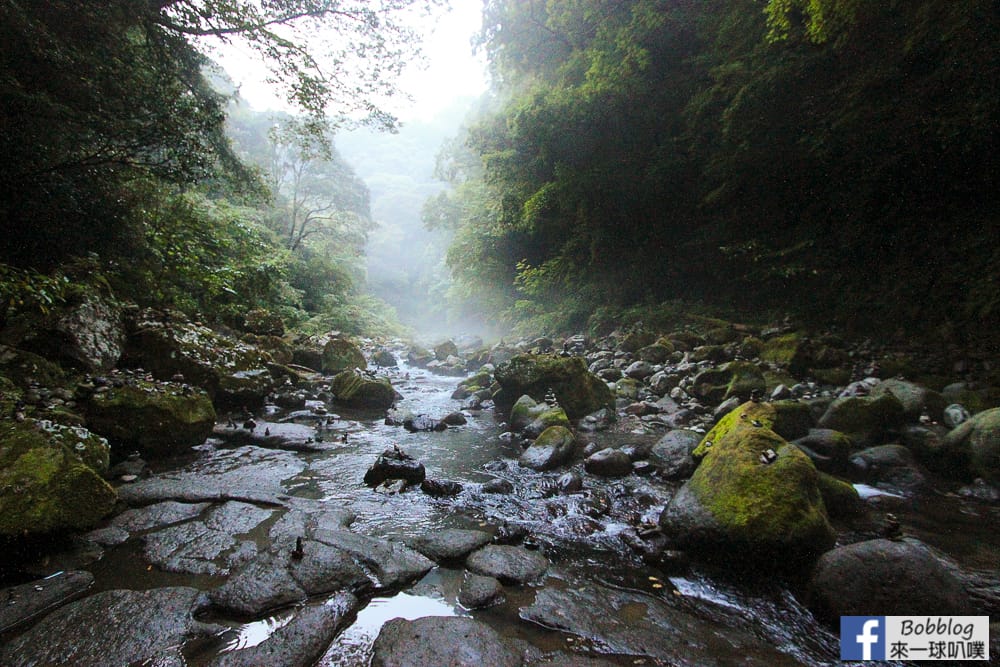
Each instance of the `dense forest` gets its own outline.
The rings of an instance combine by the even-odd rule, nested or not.
[[[439,321],[478,313],[523,330],[569,331],[628,314],[648,316],[679,301],[723,308],[736,316],[761,319],[790,315],[815,324],[839,323],[850,331],[894,334],[899,328],[971,345],[995,329],[1000,307],[996,164],[998,103],[996,6],[991,2],[812,0],[704,3],[661,0],[487,1],[478,46],[488,56],[494,88],[437,157],[437,176],[451,186],[445,191],[423,180],[373,182],[390,204],[373,216],[369,187],[337,151],[335,133],[351,123],[393,129],[396,121],[379,108],[414,41],[398,10],[434,7],[437,2],[323,3],[290,0],[264,5],[231,0],[76,3],[1,2],[0,212],[7,230],[0,242],[0,289],[5,307],[44,307],[77,280],[103,281],[127,300],[165,305],[231,324],[255,307],[273,310],[294,326],[355,332],[398,330],[393,309],[368,292],[365,246],[383,215],[382,241],[393,237],[436,268],[407,269],[376,242],[376,291]],[[208,57],[205,39],[240,36],[271,63],[274,81],[303,112],[297,117],[251,111]],[[334,27],[336,75],[321,74],[300,33],[278,30],[301,20]],[[420,248],[407,221],[421,209],[428,235]],[[428,164],[436,147],[416,141],[408,148]],[[440,262],[447,242],[447,277]]]

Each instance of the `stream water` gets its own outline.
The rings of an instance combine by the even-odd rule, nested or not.
[[[306,465],[281,483],[288,496],[322,501],[325,506],[349,508],[358,515],[350,530],[377,537],[407,539],[449,527],[494,530],[504,526],[525,530],[553,564],[542,585],[559,589],[582,589],[595,584],[635,592],[650,598],[667,598],[695,617],[750,633],[789,657],[788,664],[839,665],[837,635],[812,618],[794,584],[763,578],[749,582],[695,566],[676,576],[644,564],[622,540],[622,533],[638,523],[654,522],[676,486],[653,477],[636,476],[613,480],[584,475],[584,492],[570,495],[550,494],[546,485],[568,469],[582,472],[582,461],[547,474],[521,469],[515,462],[522,448],[502,436],[501,419],[490,410],[468,413],[468,424],[439,432],[408,433],[402,427],[386,425],[382,414],[351,413],[329,405],[340,414],[325,428],[324,437],[338,445],[327,452],[296,454]],[[541,649],[598,655],[616,664],[661,664],[648,657],[607,652],[608,648],[569,633],[544,628],[519,618],[519,610],[530,603],[540,587],[506,587],[506,603],[480,611],[467,611],[457,601],[464,570],[440,566],[407,590],[370,600],[317,664],[325,667],[366,665],[381,624],[394,617],[469,615],[488,624],[505,636],[523,639]],[[1000,559],[1000,539],[997,535],[998,508],[971,504],[954,497],[936,497],[933,502],[917,503],[884,499],[900,517],[906,530],[972,568],[995,569]],[[223,581],[218,577],[172,574],[146,565],[135,539],[110,549],[92,566],[99,589],[184,585],[210,589]],[[393,494],[376,491],[362,485],[362,476],[378,454],[395,444],[426,466],[428,478],[461,482],[464,490],[455,497],[436,499],[416,490]],[[404,366],[391,372],[392,382],[403,397],[398,408],[439,418],[458,409],[460,403],[450,398],[459,379]],[[223,618],[207,619],[232,627],[216,640],[187,647],[188,664],[196,667],[222,652],[258,644],[291,619],[288,609],[246,624]],[[638,422],[600,433],[581,434],[581,439],[611,446],[658,441],[663,431],[645,429]],[[170,462],[172,468],[225,465],[233,450],[208,443],[187,460]],[[481,484],[497,477],[511,481],[515,492],[504,495],[481,493]],[[616,610],[623,622],[643,610],[634,605]],[[274,412],[267,420],[287,418],[286,413]]]

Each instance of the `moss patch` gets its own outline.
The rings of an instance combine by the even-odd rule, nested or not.
[[[497,367],[495,376],[502,389],[497,396],[504,408],[509,408],[517,398],[526,394],[538,401],[542,401],[550,387],[570,419],[579,419],[602,408],[614,409],[614,397],[603,380],[588,372],[584,359],[577,357],[561,357],[553,355],[519,355]],[[504,404],[505,399],[511,402]]]
[[[353,371],[345,371],[335,376],[331,383],[331,389],[338,401],[352,407],[376,409],[384,410],[390,408],[396,400],[396,393],[387,379],[382,378],[374,379]]]

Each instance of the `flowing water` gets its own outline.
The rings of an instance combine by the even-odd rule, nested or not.
[[[358,515],[350,530],[371,536],[406,539],[445,528],[514,529],[526,533],[553,563],[543,586],[575,590],[597,583],[613,589],[633,591],[649,598],[665,598],[699,618],[749,633],[788,655],[790,664],[839,665],[837,636],[810,615],[793,584],[761,578],[752,582],[696,567],[674,576],[643,563],[624,543],[621,536],[633,526],[654,521],[676,487],[653,477],[632,476],[608,481],[586,474],[584,492],[570,495],[551,494],[550,482],[568,469],[583,471],[581,462],[548,474],[521,469],[516,462],[521,446],[501,437],[502,429],[491,409],[470,414],[468,424],[441,432],[407,433],[402,427],[385,425],[383,416],[343,411],[329,425],[322,421],[322,436],[336,447],[324,452],[293,455],[304,461],[282,482],[286,495],[320,501],[326,506],[349,508]],[[520,619],[517,611],[531,602],[539,587],[506,587],[506,603],[474,612],[462,608],[457,599],[463,575],[462,568],[438,567],[406,591],[370,600],[318,663],[325,667],[366,665],[381,625],[394,617],[468,615],[485,622],[504,635],[525,640],[542,650],[602,654],[608,649],[571,634],[544,628]],[[914,505],[899,501],[893,507],[909,532],[950,554],[968,567],[995,569],[1000,553],[996,532],[997,508],[973,505],[956,498],[935,498],[934,502]],[[429,479],[458,481],[465,487],[457,497],[436,499],[416,490],[392,494],[373,490],[361,484],[364,472],[381,452],[396,445],[424,464]],[[222,582],[217,577],[170,574],[145,565],[135,539],[110,550],[93,567],[99,588],[144,588],[179,584],[210,588]],[[391,374],[394,385],[403,396],[398,408],[439,418],[458,409],[459,402],[449,398],[459,379],[434,375],[421,369],[402,367]],[[198,666],[220,652],[256,645],[290,620],[293,611],[287,609],[262,620],[242,624],[229,619],[210,618],[233,628],[213,642],[203,642],[188,649],[189,664]],[[655,441],[663,434],[636,424],[601,433],[581,434],[582,441],[614,446]],[[232,450],[205,445],[192,460],[173,462],[193,467],[223,464]],[[516,491],[508,495],[480,493],[481,484],[496,477],[510,480]],[[622,665],[659,663],[647,657],[624,655],[603,656]],[[616,610],[623,622],[644,613],[640,603]],[[285,415],[276,412],[267,418],[276,422]]]

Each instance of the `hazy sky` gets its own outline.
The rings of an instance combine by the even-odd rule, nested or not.
[[[473,55],[470,40],[481,26],[481,2],[477,0],[453,0],[453,8],[445,14],[436,18],[428,28],[423,47],[427,62],[426,69],[421,69],[415,64],[406,69],[400,83],[403,90],[413,97],[413,102],[401,100],[387,104],[388,109],[402,120],[428,120],[456,98],[477,96],[487,89],[484,58]],[[239,87],[241,95],[257,110],[278,109],[291,110],[275,89],[264,81],[265,71],[258,57],[251,50],[232,45],[217,49],[213,54]]]

